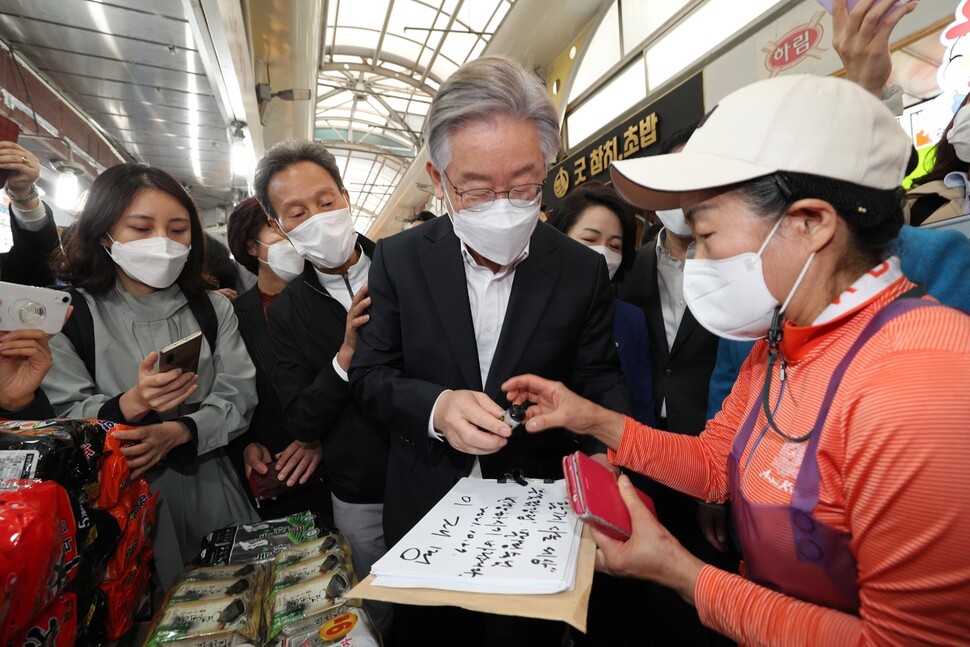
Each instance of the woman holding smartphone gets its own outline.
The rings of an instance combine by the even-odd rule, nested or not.
[[[116,432],[118,438],[131,444],[123,449],[133,478],[144,475],[161,497],[155,541],[156,564],[162,583],[167,587],[196,554],[205,535],[220,527],[257,520],[222,448],[245,431],[256,403],[255,370],[241,338],[230,302],[221,295],[211,293],[204,272],[205,247],[200,219],[194,203],[177,180],[161,170],[138,164],[123,164],[108,169],[95,180],[79,218],[51,263],[60,277],[75,287],[75,330],[84,328],[77,303],[89,311],[94,349],[85,347],[83,332],[70,337],[61,332],[50,341],[54,365],[42,386],[59,416],[100,418],[138,427]],[[157,372],[158,350],[200,330],[211,330],[201,345],[197,373],[175,369]]]

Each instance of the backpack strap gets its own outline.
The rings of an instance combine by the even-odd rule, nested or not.
[[[78,356],[83,362],[92,380],[95,380],[96,359],[95,350],[94,327],[93,320],[90,308],[83,294],[74,287],[65,289],[72,297],[73,312],[63,327],[62,332],[72,344]]]
[[[202,297],[188,302],[190,308],[200,327],[213,355],[215,353],[218,330],[218,318],[208,294],[204,294]]]

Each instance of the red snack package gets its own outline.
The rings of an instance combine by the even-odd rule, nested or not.
[[[77,602],[75,594],[67,593],[59,596],[28,624],[26,628],[8,640],[7,644],[12,645],[55,647],[74,647],[78,634]]]
[[[141,604],[148,587],[151,575],[150,561],[153,554],[150,548],[140,553],[123,578],[105,581],[100,586],[107,598],[107,604],[105,620],[106,635],[109,640],[116,640],[126,633],[132,626],[135,613]]]
[[[9,637],[25,630],[27,621],[39,614],[63,589],[76,576],[79,560],[76,539],[76,524],[67,492],[54,482],[6,481],[0,491],[0,554],[4,559],[4,570],[0,585],[5,591],[4,607],[0,608],[0,644],[6,645]]]
[[[146,546],[151,547],[151,533],[154,522],[158,495],[151,495],[148,483],[143,479],[137,479],[125,493],[120,504],[113,509],[115,518],[119,519],[121,512],[125,513],[125,524],[120,542],[108,564],[107,579],[111,580],[122,576],[134,562],[136,556],[141,554]]]

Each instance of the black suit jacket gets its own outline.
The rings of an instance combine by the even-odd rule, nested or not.
[[[0,255],[0,280],[7,282],[44,287],[53,284],[54,278],[48,264],[50,256],[60,243],[51,208],[45,202],[46,221],[43,227],[37,231],[28,231],[21,226],[15,216],[11,214],[10,218],[13,246],[9,251]]]
[[[486,383],[482,385],[463,257],[449,217],[443,217],[381,241],[374,254],[369,281],[371,301],[369,322],[361,329],[351,369],[351,387],[357,400],[392,431],[385,510],[385,534],[389,546],[399,539],[462,477],[469,474],[475,457],[455,450],[448,443],[428,438],[429,419],[437,397],[446,389],[483,391],[503,408],[509,405],[500,388],[504,380],[524,372],[562,381],[585,396],[625,413],[630,411],[630,400],[620,371],[613,340],[613,300],[603,258],[541,222],[532,236],[529,255],[516,269],[508,308]],[[493,478],[512,468],[522,468],[528,476],[562,478],[561,457],[580,446],[575,436],[560,429],[532,435],[519,428],[505,448],[480,460],[483,476]]]
[[[640,249],[633,267],[625,276],[619,287],[619,297],[643,309],[650,337],[650,356],[653,375],[654,414],[660,419],[661,405],[666,397],[667,430],[697,436],[705,427],[709,383],[716,359],[719,338],[708,331],[696,321],[689,309],[685,310],[672,347],[668,349],[658,284],[656,245],[652,243]]]

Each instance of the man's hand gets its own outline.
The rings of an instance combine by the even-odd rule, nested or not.
[[[896,0],[860,0],[851,11],[847,11],[847,0],[833,0],[833,46],[844,64],[846,79],[855,82],[881,100],[892,70],[892,64],[889,42],[891,32],[903,17],[916,9],[918,2],[908,2],[889,10]]]
[[[231,301],[233,301],[238,297],[238,293],[232,288],[222,288],[215,291],[221,294]]]
[[[510,401],[518,403],[528,401],[536,403],[527,409],[525,426],[528,432],[535,432],[562,427],[582,435],[592,435],[614,450],[618,449],[625,424],[625,416],[605,409],[583,398],[570,390],[561,382],[556,382],[533,375],[522,375],[510,379],[501,386]]]
[[[495,453],[507,444],[508,438],[512,433],[511,428],[499,420],[504,411],[484,393],[467,390],[460,390],[441,393],[435,409],[433,424],[434,428],[442,433],[449,444],[457,450],[468,454],[483,455]]]
[[[0,168],[10,172],[6,181],[5,188],[8,194],[13,198],[23,197],[29,194],[33,185],[40,176],[40,163],[34,155],[16,143],[8,141],[0,141]],[[35,208],[39,203],[39,198],[34,198],[28,202],[22,203],[15,203],[16,207],[22,210],[29,210]]]
[[[276,455],[278,477],[279,481],[286,481],[287,487],[293,487],[296,483],[304,484],[312,477],[322,459],[323,453],[320,441],[306,442],[295,440],[285,449]]]
[[[723,553],[728,550],[727,537],[727,507],[698,503],[697,520],[701,528],[704,538],[717,550]]]
[[[268,471],[268,465],[273,459],[268,449],[259,443],[254,442],[247,445],[243,453],[243,457],[245,468],[245,474],[248,479],[251,472],[255,470],[258,474],[265,475]]]
[[[122,446],[121,452],[127,460],[132,481],[139,477],[165,457],[170,450],[184,443],[191,441],[192,437],[187,427],[183,423],[175,421],[168,421],[162,423],[140,427],[128,430],[124,429],[112,432],[117,439],[133,444]]]
[[[24,409],[33,401],[35,392],[40,386],[43,379],[52,366],[52,361],[48,335],[38,329],[4,332],[0,334],[0,408],[13,412]]]
[[[633,532],[629,539],[622,541],[613,539],[591,527],[592,536],[598,547],[596,555],[596,570],[613,575],[642,579],[659,583],[674,589],[689,603],[693,604],[694,586],[704,563],[688,552],[660,523],[640,499],[628,477],[624,475],[618,478],[619,490],[630,514]]]
[[[191,372],[183,373],[181,369],[174,369],[161,373],[156,372],[155,365],[159,353],[152,351],[138,366],[136,385],[122,395],[119,405],[126,419],[132,421],[139,421],[151,411],[162,413],[176,407],[185,401],[197,388],[197,375]]]
[[[354,297],[347,315],[344,341],[337,353],[337,362],[344,372],[347,372],[356,349],[358,329],[370,319],[366,311],[372,303],[368,295],[368,288],[365,284]]]

